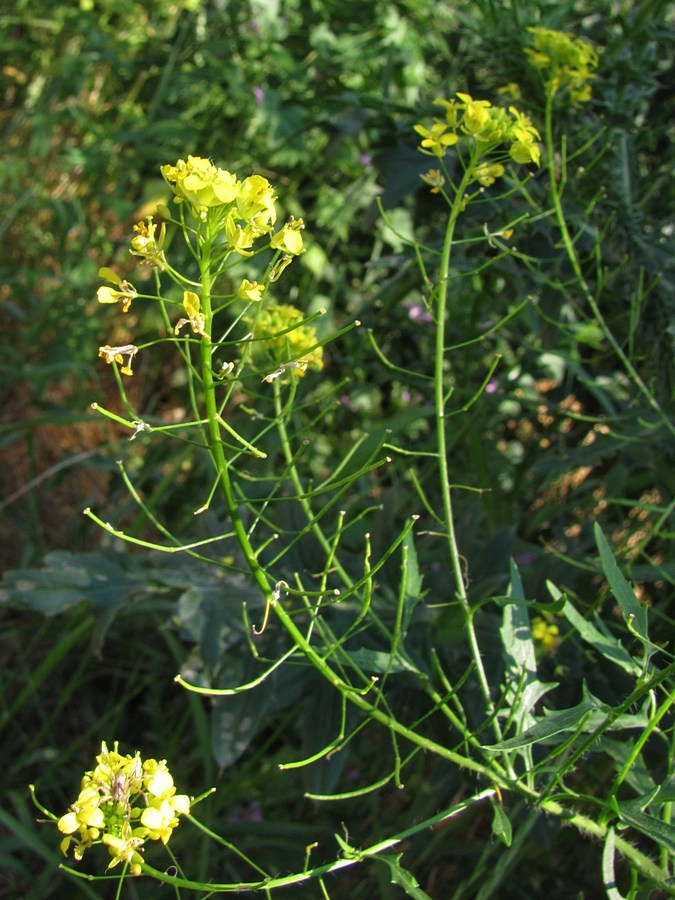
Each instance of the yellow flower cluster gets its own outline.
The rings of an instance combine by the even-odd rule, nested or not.
[[[568,88],[573,104],[587,102],[591,97],[591,88],[589,82],[595,77],[593,71],[598,66],[598,55],[592,46],[583,39],[570,36],[562,32],[541,27],[531,27],[527,29],[533,36],[532,46],[525,48],[524,52],[533,66],[544,74],[546,91],[552,97],[559,89]]]
[[[140,257],[142,261],[161,271],[166,267],[166,261],[163,249],[166,237],[166,224],[161,224],[159,238],[156,237],[156,226],[152,216],[148,216],[146,221],[142,220],[133,226],[133,230],[136,234],[131,241],[131,254]]]
[[[505,168],[501,162],[478,162],[486,157],[498,153],[506,153],[502,148],[508,147],[507,157],[518,163],[540,163],[539,134],[528,117],[512,106],[507,110],[494,106],[487,100],[476,100],[466,93],[457,93],[457,100],[436,99],[435,104],[444,107],[445,118],[435,118],[430,129],[420,124],[415,125],[415,130],[422,138],[419,149],[423,152],[441,159],[445,156],[448,148],[461,143],[469,144],[475,166],[473,173],[475,180],[486,187],[504,174]],[[428,183],[432,183],[430,174],[425,179]],[[441,185],[433,184],[437,189]],[[434,177],[438,179],[434,169]]]
[[[113,858],[108,867],[112,868],[122,862],[128,863],[133,875],[140,875],[143,861],[142,853],[145,842],[151,840],[167,843],[179,821],[178,816],[186,814],[190,811],[190,797],[176,793],[172,777],[164,760],[147,759],[143,761],[137,752],[133,757],[119,755],[117,741],[111,752],[103,741],[96,768],[84,774],[79,795],[66,814],[58,820],[58,830],[66,836],[61,843],[61,850],[66,855],[72,843],[75,860],[80,860],[87,849],[95,844],[105,844]]]
[[[249,345],[253,363],[260,369],[273,367],[274,371],[265,376],[264,380],[270,382],[292,370],[301,378],[309,368],[320,371],[323,367],[323,348],[317,345],[317,336],[314,326],[303,324],[304,316],[300,310],[289,304],[269,304],[260,310],[257,316],[244,319],[251,328],[254,336]]]
[[[175,165],[165,165],[161,167],[162,174],[173,190],[177,203],[186,202],[196,218],[206,222],[209,218],[209,212],[213,211],[218,223],[224,222],[224,232],[227,243],[231,249],[244,256],[252,255],[251,247],[257,239],[272,232],[277,216],[275,204],[276,198],[273,187],[267,179],[260,175],[255,174],[241,180],[226,170],[216,167],[208,160],[200,157],[188,156],[187,162],[179,159]],[[304,251],[301,233],[304,224],[301,219],[292,220],[271,238],[271,247],[294,256]]]
[[[542,653],[549,654],[555,653],[560,644],[559,629],[557,625],[547,622],[544,618],[537,616],[532,621],[531,630],[532,638],[538,648]]]
[[[173,191],[175,201],[183,206],[193,220],[192,224],[183,221],[184,231],[197,235],[196,247],[208,255],[215,270],[222,271],[224,261],[231,253],[250,258],[258,248],[253,243],[264,238],[263,249],[268,246],[274,253],[264,280],[260,283],[244,278],[232,297],[250,303],[260,303],[269,284],[275,282],[294,258],[304,252],[303,220],[292,216],[274,232],[277,220],[276,197],[273,187],[265,177],[255,174],[242,179],[214,165],[206,158],[191,156],[161,167],[162,175]],[[156,225],[151,215],[133,226],[130,252],[160,272],[166,270],[174,281],[184,284],[186,280],[173,270],[165,255],[166,225]],[[205,341],[209,341],[213,323],[213,310],[209,302],[195,291],[183,290],[183,305],[185,315],[177,321],[173,331],[176,336],[187,325]],[[128,312],[137,293],[135,287],[105,266],[99,270],[99,276],[111,283],[98,288],[98,302],[106,304],[121,303],[122,312]],[[98,353],[106,362],[119,364],[123,375],[132,376],[132,363],[139,348],[130,343],[120,346],[103,345]],[[284,338],[282,344],[294,354],[299,344],[309,346],[315,338],[303,341],[300,331],[291,338]],[[319,350],[302,363],[302,373],[308,366],[320,368],[321,354]],[[286,357],[284,364],[289,366],[295,362]],[[265,318],[274,318],[275,313],[265,313]],[[173,218],[164,208],[164,218]]]

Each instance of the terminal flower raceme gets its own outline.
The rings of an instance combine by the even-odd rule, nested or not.
[[[165,760],[141,759],[139,754],[122,756],[118,751],[117,742],[110,751],[104,741],[94,769],[85,773],[81,783],[80,794],[67,813],[58,820],[57,827],[65,836],[61,842],[61,850],[66,856],[72,845],[75,859],[80,860],[87,849],[95,844],[106,845],[112,858],[108,868],[112,868],[122,862],[128,864],[132,874],[137,875],[142,871],[144,845],[151,840],[168,843],[172,833],[179,823],[179,816],[190,812],[190,797],[177,793]]]
[[[200,157],[188,156],[188,161],[178,160],[175,166],[166,164],[160,168],[165,179],[171,184],[177,199],[188,203],[203,219],[202,210],[233,202],[238,196],[237,177],[225,170],[216,167],[208,160]]]
[[[441,159],[445,156],[448,148],[457,145],[466,146],[471,155],[473,180],[484,186],[490,185],[505,172],[504,162],[510,160],[519,163],[540,163],[539,133],[528,117],[513,106],[507,110],[493,105],[488,100],[477,100],[467,93],[457,93],[457,99],[448,100],[440,98],[433,102],[443,108],[444,118],[435,118],[430,128],[416,124],[415,129],[422,138],[419,149],[423,152]],[[440,186],[440,173],[432,169],[423,179],[437,193]]]
[[[547,95],[552,96],[562,89],[567,89],[574,104],[586,102],[591,99],[591,87],[589,83],[595,76],[594,71],[598,65],[598,55],[592,46],[583,39],[574,37],[562,32],[541,27],[531,27],[527,29],[532,35],[532,45],[524,50],[530,64],[542,74]]]

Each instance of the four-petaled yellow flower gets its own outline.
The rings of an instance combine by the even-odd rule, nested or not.
[[[262,299],[262,295],[266,286],[255,281],[252,282],[244,278],[241,283],[237,292],[237,297],[240,299],[255,302],[260,302]]]
[[[98,302],[108,304],[122,302],[122,313],[127,313],[131,305],[132,301],[137,295],[135,288],[128,282],[124,280],[116,273],[111,269],[107,267],[102,267],[98,273],[99,277],[104,279],[116,285],[121,290],[116,290],[108,286],[100,286],[97,292],[97,296]]]
[[[290,217],[289,221],[285,223],[281,229],[272,237],[270,243],[272,248],[278,250],[283,250],[295,257],[303,252],[303,238],[301,233],[304,228],[304,222],[302,218],[296,219]]]
[[[435,122],[430,129],[418,124],[414,126],[415,131],[422,136],[423,139],[420,144],[420,149],[424,152],[442,158],[445,154],[448,147],[452,146],[458,142],[459,138],[457,134],[447,130],[448,126],[442,122]]]

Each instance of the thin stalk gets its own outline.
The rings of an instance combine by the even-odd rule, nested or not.
[[[458,546],[455,529],[451,486],[448,466],[446,432],[446,393],[444,383],[444,372],[447,304],[450,275],[450,261],[456,224],[465,205],[465,193],[471,181],[478,156],[475,152],[468,163],[452,203],[441,256],[435,314],[436,324],[434,379],[434,401],[439,472],[446,533],[451,564],[456,586],[456,595],[464,614],[471,651],[488,715],[493,715],[494,708],[473,621],[473,614],[467,596],[461,557]],[[493,717],[493,728],[498,740],[502,739],[501,730],[496,717]]]
[[[545,123],[546,163],[549,176],[550,190],[555,214],[563,245],[578,284],[586,301],[603,333],[605,338],[624,367],[631,381],[671,434],[675,435],[675,425],[663,410],[653,394],[646,385],[617,341],[602,314],[595,297],[583,273],[573,240],[569,231],[562,204],[562,194],[555,168],[555,148],[553,134],[553,107],[554,95],[550,90],[547,94],[545,110]]]

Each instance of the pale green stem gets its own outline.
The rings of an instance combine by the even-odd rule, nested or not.
[[[335,555],[334,550],[315,518],[311,505],[305,493],[296,465],[285,423],[281,399],[281,387],[278,381],[274,381],[275,416],[281,445],[298,501],[308,522],[312,522],[311,530],[325,552],[326,558],[331,560],[331,565],[340,576],[345,586],[352,589],[354,582]],[[422,682],[424,691],[463,736],[465,740],[475,748],[480,750],[480,743],[462,721],[451,709],[425,677]],[[377,616],[371,610],[371,615],[379,629],[389,637],[389,633]],[[399,647],[399,652],[403,655],[407,656],[403,647]],[[491,760],[491,765],[496,764]]]
[[[555,147],[553,135],[553,110],[554,94],[548,91],[546,100],[545,115],[545,139],[550,188],[553,205],[564,248],[581,291],[608,343],[621,362],[632,382],[645,399],[649,407],[655,412],[671,434],[675,435],[675,425],[661,407],[626,355],[607,324],[601,312],[595,297],[583,273],[573,240],[569,232],[562,204],[555,164]]]
[[[472,179],[473,170],[478,160],[478,154],[474,151],[467,165],[462,179],[453,200],[442,250],[435,310],[436,324],[435,367],[434,374],[435,414],[439,472],[444,516],[451,566],[456,586],[456,595],[463,610],[472,655],[488,714],[494,714],[494,708],[473,621],[473,614],[467,596],[462,561],[457,542],[454,519],[451,485],[448,466],[445,416],[446,394],[444,383],[445,335],[451,254],[456,224],[466,202],[465,193]],[[502,738],[501,729],[495,716],[492,726],[498,741]]]

